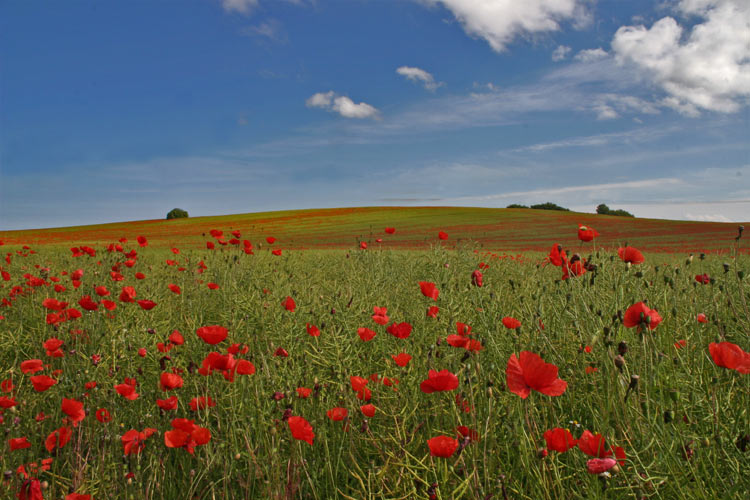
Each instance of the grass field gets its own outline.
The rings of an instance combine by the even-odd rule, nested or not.
[[[645,251],[691,253],[727,251],[736,233],[736,224],[630,218],[589,214],[522,209],[506,209],[459,207],[365,207],[357,208],[283,211],[171,220],[151,220],[53,229],[0,232],[0,240],[10,244],[47,245],[87,245],[109,243],[123,237],[133,238],[139,234],[148,235],[152,246],[194,248],[203,247],[211,229],[219,227],[229,230],[238,230],[253,241],[272,235],[282,240],[285,248],[301,249],[347,248],[362,240],[374,245],[376,238],[383,238],[383,248],[429,248],[440,229],[450,235],[450,245],[468,241],[475,242],[481,247],[507,251],[548,251],[553,242],[566,242],[578,224],[591,225],[600,232],[599,245],[617,248],[626,242]],[[394,235],[382,235],[384,226],[399,228]]]
[[[465,209],[370,209],[366,208],[140,222],[55,230],[1,233],[5,260],[0,261],[0,429],[1,498],[42,499],[370,499],[745,498],[750,487],[750,354],[750,258],[736,225],[645,220],[523,210]],[[624,240],[644,251],[644,263],[625,264],[615,250]],[[555,242],[567,249],[568,260],[558,267],[546,257]],[[591,243],[578,240],[578,223],[593,225],[601,235]],[[68,249],[90,244],[89,252]]]

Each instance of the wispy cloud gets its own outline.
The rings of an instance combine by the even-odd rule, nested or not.
[[[415,82],[421,82],[425,89],[433,92],[445,83],[441,82],[436,82],[432,74],[418,67],[402,66],[396,69],[396,73],[405,77],[409,80]]]

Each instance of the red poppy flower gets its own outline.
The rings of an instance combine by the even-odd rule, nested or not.
[[[431,456],[443,458],[447,458],[453,455],[459,444],[457,439],[447,436],[442,435],[429,439],[427,442]]]
[[[145,447],[145,440],[158,431],[152,428],[147,428],[140,432],[133,429],[128,431],[120,438],[123,445],[124,455],[138,455]]]
[[[449,238],[448,234],[442,231],[439,231],[438,236],[439,239],[442,240],[446,240]]]
[[[0,391],[8,393],[12,392],[15,388],[15,387],[11,379],[5,379],[7,380],[3,380],[0,384]]]
[[[320,336],[320,331],[318,327],[317,326],[306,323],[306,327],[307,333],[311,336],[316,337]]]
[[[18,500],[44,500],[43,497],[40,480],[36,478],[31,478],[24,481],[17,496]]]
[[[212,282],[208,282],[210,283],[207,283],[207,287],[212,290],[216,290],[220,288],[221,287],[217,284]]]
[[[374,313],[372,318],[376,323],[380,325],[384,325],[388,323],[390,319],[387,315],[387,308],[374,306],[373,309]]]
[[[153,309],[157,304],[154,302],[150,300],[138,300],[137,302],[142,309],[147,311]]]
[[[13,438],[9,439],[9,446],[11,451],[22,449],[30,448],[31,444],[25,436],[20,438]]]
[[[336,407],[327,411],[327,417],[333,421],[341,421],[346,418],[348,414],[348,409],[340,407]]]
[[[371,404],[361,405],[360,408],[361,412],[367,417],[370,418],[374,417],[374,416],[376,412],[376,407]]]
[[[289,296],[287,296],[282,302],[282,306],[287,310],[293,312],[296,308],[296,304],[294,300],[294,299]]]
[[[76,492],[68,494],[65,498],[65,500],[92,500],[92,499],[91,495],[75,493]]]
[[[68,306],[68,302],[61,302],[54,298],[48,298],[43,300],[42,304],[45,308],[49,310],[60,311],[64,310]]]
[[[477,431],[462,425],[456,427],[456,432],[463,437],[469,437],[470,442],[479,442],[479,435]]]
[[[430,282],[420,281],[419,283],[421,290],[422,294],[426,297],[431,298],[436,301],[439,295],[439,291],[434,283]]]
[[[438,391],[448,391],[455,390],[459,384],[457,376],[446,369],[445,369],[438,372],[434,370],[429,370],[427,379],[421,382],[420,387],[421,391],[428,394]]]
[[[406,353],[399,353],[401,354],[391,356],[394,361],[398,366],[403,367],[407,366],[410,361],[412,358],[412,356]]]
[[[426,315],[428,317],[437,318],[437,316],[439,312],[439,307],[435,306],[432,306],[428,308]]]
[[[604,438],[600,433],[594,434],[585,429],[577,443],[579,449],[586,454],[593,457],[604,458],[612,455],[612,451],[607,449]]]
[[[456,335],[452,334],[446,338],[446,342],[450,345],[454,347],[460,348],[464,348],[468,345],[470,338],[462,335]]]
[[[84,295],[77,303],[84,309],[88,311],[94,311],[98,310],[98,303],[91,299],[90,295]]]
[[[163,372],[160,377],[160,387],[162,391],[166,391],[175,389],[183,386],[183,380],[181,376],[177,374],[173,373]]]
[[[138,236],[137,239],[138,244],[142,247],[146,247],[148,244],[147,239],[143,236]]]
[[[81,421],[85,418],[85,412],[82,403],[74,399],[63,398],[61,406],[62,410],[74,424],[74,425]]]
[[[183,345],[184,343],[184,338],[181,333],[177,330],[174,330],[170,335],[168,340],[172,343],[176,345]]]
[[[193,455],[195,446],[207,444],[211,438],[210,431],[206,428],[200,427],[194,424],[194,421],[182,418],[174,418],[171,423],[173,430],[165,432],[164,436],[165,446],[172,448],[184,448]]]
[[[97,420],[101,423],[107,423],[111,421],[112,419],[110,412],[106,409],[105,408],[101,408],[96,411],[95,415]]]
[[[135,389],[135,385],[132,385],[128,383],[121,384],[115,385],[115,389],[120,395],[129,400],[136,400],[139,396]]]
[[[472,280],[472,284],[477,287],[482,287],[483,285],[483,276],[482,272],[478,270],[474,270],[471,276]]]
[[[722,342],[718,343],[709,343],[709,351],[713,360],[717,366],[735,370],[742,374],[746,374],[750,373],[750,353],[746,352],[737,345],[729,342]]]
[[[674,345],[675,348],[678,349],[684,348],[686,345],[686,340],[682,339],[675,342]]]
[[[654,330],[662,320],[662,318],[657,311],[651,309],[643,302],[639,302],[629,307],[626,311],[623,320],[624,327],[630,328],[644,324],[651,330]]]
[[[16,406],[18,403],[13,397],[1,396],[0,397],[0,408],[7,409]]]
[[[502,320],[503,325],[508,329],[512,329],[513,330],[521,327],[521,322],[518,320],[512,317],[504,317]]]
[[[572,433],[567,429],[559,428],[555,428],[546,431],[543,436],[546,442],[547,448],[558,452],[563,453],[577,445],[577,440],[573,438]]]
[[[273,249],[271,253],[276,256],[281,256],[282,254],[282,250],[280,249],[275,249],[274,251]]]
[[[227,328],[217,325],[212,325],[206,326],[197,329],[196,334],[205,342],[210,345],[215,345],[221,342],[226,339],[228,332]]]
[[[160,399],[157,399],[156,402],[160,409],[167,411],[172,411],[177,410],[178,406],[178,400],[177,396],[172,396],[164,400]]]
[[[704,273],[704,274],[695,276],[695,280],[699,283],[704,284],[709,284],[711,279],[709,275]]]
[[[313,391],[312,389],[303,387],[300,387],[296,389],[296,391],[299,397],[305,399],[309,397]]]
[[[532,389],[549,396],[558,396],[564,394],[568,383],[558,378],[558,368],[553,364],[544,362],[540,356],[528,351],[521,351],[519,360],[514,353],[510,356],[506,369],[506,380],[509,390],[524,399],[528,397]]]
[[[114,310],[117,306],[115,302],[109,300],[103,299],[101,303],[106,309],[110,311]]]
[[[276,240],[276,238],[272,236],[268,236],[270,237],[266,237],[266,242],[270,245],[274,244],[274,243]]]
[[[600,474],[609,470],[617,464],[617,460],[610,458],[595,458],[587,461],[587,471],[592,474]]]
[[[388,234],[394,234],[395,232],[395,228],[391,227],[386,227],[385,229],[385,233]]]
[[[357,331],[358,335],[362,341],[369,341],[373,339],[376,335],[376,332],[370,329],[364,327],[360,327]]]
[[[638,264],[642,263],[646,260],[643,255],[640,251],[635,248],[628,246],[618,248],[618,254],[622,261],[628,263],[634,264]]]
[[[136,272],[134,276],[135,276],[136,279],[141,280],[145,279],[146,277],[144,273],[140,272]]]
[[[37,372],[43,370],[43,364],[42,360],[38,359],[32,359],[21,362],[20,367],[21,371],[25,374],[32,374]]]
[[[274,356],[283,357],[288,357],[289,355],[288,351],[281,347],[278,347],[274,353]]]
[[[401,339],[405,339],[409,337],[412,331],[412,325],[407,322],[400,323],[393,323],[386,328],[386,332],[392,335],[397,338]]]
[[[215,401],[211,398],[207,396],[200,396],[192,399],[189,404],[192,410],[195,411],[201,410],[212,407],[215,407],[216,405]]]
[[[169,284],[168,287],[172,292],[179,295],[180,293],[181,295],[181,288],[177,285],[173,284]]]
[[[708,321],[707,316],[703,313],[699,313],[697,316],[697,322],[702,323],[707,323]]]
[[[56,382],[58,381],[46,375],[30,376],[30,380],[32,383],[35,391],[39,392],[43,392],[58,383]]]
[[[599,236],[599,233],[595,229],[579,224],[578,227],[578,237],[581,241],[588,242],[592,241],[594,238]]]
[[[304,441],[313,446],[313,442],[315,435],[312,427],[308,421],[302,417],[298,416],[290,416],[287,421],[292,435],[295,439]]]
[[[45,441],[45,448],[51,453],[56,448],[61,448],[65,446],[70,440],[72,433],[72,431],[67,427],[64,426],[57,429],[48,435]]]
[[[131,286],[124,286],[119,297],[120,302],[129,302],[131,303],[135,301],[136,294],[136,290]]]

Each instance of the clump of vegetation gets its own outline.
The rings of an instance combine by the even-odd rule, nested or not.
[[[622,209],[612,210],[605,204],[598,205],[596,210],[597,214],[606,215],[620,216],[629,217],[634,217],[634,215]]]
[[[563,207],[551,202],[545,202],[547,203],[538,204],[529,206],[531,209],[544,210],[568,211],[570,211],[570,209]]]
[[[183,218],[188,218],[189,216],[187,211],[180,208],[174,208],[167,214],[166,218],[167,220]]]
[[[545,203],[528,206],[521,204],[510,204],[505,208],[519,208],[528,209],[528,208],[540,210],[548,210],[567,211],[571,211],[567,208],[565,208],[551,202],[547,202]]]

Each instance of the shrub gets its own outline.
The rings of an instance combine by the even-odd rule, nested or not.
[[[525,205],[519,204],[511,204],[506,207],[507,208],[521,208],[528,209],[529,207]]]
[[[612,210],[605,204],[598,205],[596,210],[597,214],[619,216],[630,217],[634,217],[634,215],[622,209]]]
[[[546,210],[571,211],[569,209],[560,206],[554,203],[546,202],[547,203],[532,205],[530,207],[531,209]]]
[[[187,218],[189,217],[188,212],[180,208],[174,208],[167,214],[166,219],[168,220],[182,218]]]

